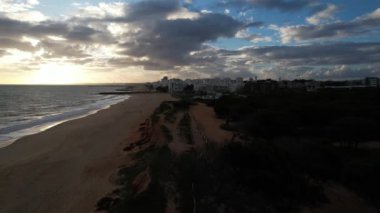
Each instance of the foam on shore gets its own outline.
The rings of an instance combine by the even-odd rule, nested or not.
[[[112,95],[107,96],[100,96],[103,98],[95,102],[80,107],[70,111],[62,112],[55,114],[44,116],[40,118],[23,123],[14,124],[0,129],[0,148],[10,145],[18,139],[25,136],[35,134],[48,129],[64,122],[88,116],[97,112],[103,109],[108,108],[113,105],[123,101],[129,98],[131,96],[125,95],[116,96]]]

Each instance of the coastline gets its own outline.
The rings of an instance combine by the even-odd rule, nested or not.
[[[107,109],[112,106],[126,100],[131,96],[126,96],[122,97],[115,96],[115,97],[100,100],[95,103],[84,105],[78,108],[68,111],[60,112],[50,115],[45,116],[34,120],[30,120],[26,123],[14,124],[10,126],[2,128],[2,131],[11,131],[4,134],[0,134],[0,149],[10,145],[16,141],[26,136],[36,134],[44,131],[65,122],[82,118],[96,113],[104,109]]]
[[[0,212],[90,212],[95,210],[95,205],[98,199],[113,189],[114,185],[111,177],[116,175],[117,167],[128,161],[128,156],[123,155],[122,149],[128,141],[126,139],[129,133],[148,117],[161,102],[172,98],[166,94],[136,94],[124,101],[85,117],[65,122],[39,133],[23,137],[7,147],[0,149]]]

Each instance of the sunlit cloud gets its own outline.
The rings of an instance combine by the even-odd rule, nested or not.
[[[319,78],[337,76],[339,77],[370,74],[377,74],[366,70],[378,70],[379,65],[378,52],[380,17],[380,9],[373,7],[362,12],[349,16],[338,0],[323,3],[311,0],[295,1],[276,0],[272,1],[256,1],[236,0],[219,3],[200,4],[196,1],[162,0],[143,0],[123,2],[76,3],[67,6],[72,9],[62,14],[58,14],[53,18],[48,16],[45,9],[47,2],[34,0],[6,0],[0,2],[0,62],[1,84],[15,78],[12,73],[24,73],[18,82],[67,84],[76,83],[156,80],[166,74],[177,77],[238,76],[248,77],[255,75],[266,77],[286,76],[290,78],[299,76]],[[346,12],[347,18],[342,18],[341,14]],[[330,75],[335,70],[345,70]]]
[[[334,19],[334,15],[339,9],[336,5],[332,4],[328,4],[317,11],[311,16],[306,18],[307,22],[311,24],[319,24],[324,21],[326,20],[330,20]]]
[[[314,40],[319,39],[338,39],[342,38],[353,37],[367,34],[373,32],[375,32],[380,29],[380,8],[368,14],[358,17],[353,20],[344,22],[337,22],[325,24],[317,25],[301,25],[280,27],[276,26],[272,28],[279,32],[283,43],[288,43],[292,41]]]

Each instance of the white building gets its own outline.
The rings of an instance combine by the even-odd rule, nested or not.
[[[194,90],[197,91],[201,91],[209,93],[210,92],[234,92],[238,90],[240,88],[244,86],[244,83],[242,78],[238,78],[235,80],[233,80],[229,78],[222,78],[224,79],[217,78],[213,78],[211,79],[200,79],[192,80],[192,84],[194,85]]]
[[[167,76],[166,76],[162,78],[159,84],[160,84],[160,86],[164,87],[169,86],[169,80]]]
[[[234,80],[229,78],[225,78],[221,79],[222,78],[199,79],[188,79],[184,80],[178,79],[169,79],[165,77],[158,82],[154,83],[155,86],[168,86],[169,92],[172,93],[176,93],[183,92],[184,88],[188,85],[193,85],[194,92],[203,92],[209,94],[229,92],[236,92],[240,88],[244,87],[244,82],[242,78],[238,78]]]
[[[368,87],[379,87],[380,83],[380,79],[376,77],[368,77],[364,79],[365,85]]]
[[[179,79],[170,79],[168,84],[169,93],[176,93],[183,92],[184,88],[188,85],[187,83]]]

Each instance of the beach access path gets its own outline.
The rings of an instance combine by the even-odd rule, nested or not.
[[[127,100],[117,104],[86,117],[66,122],[34,135],[24,137],[7,147],[0,149],[0,212],[4,213],[13,212],[94,212],[97,201],[115,188],[114,181],[119,166],[128,162],[128,156],[122,151],[128,142],[126,138],[131,131],[152,114],[162,101],[171,100],[170,94],[137,94],[132,96]]]

